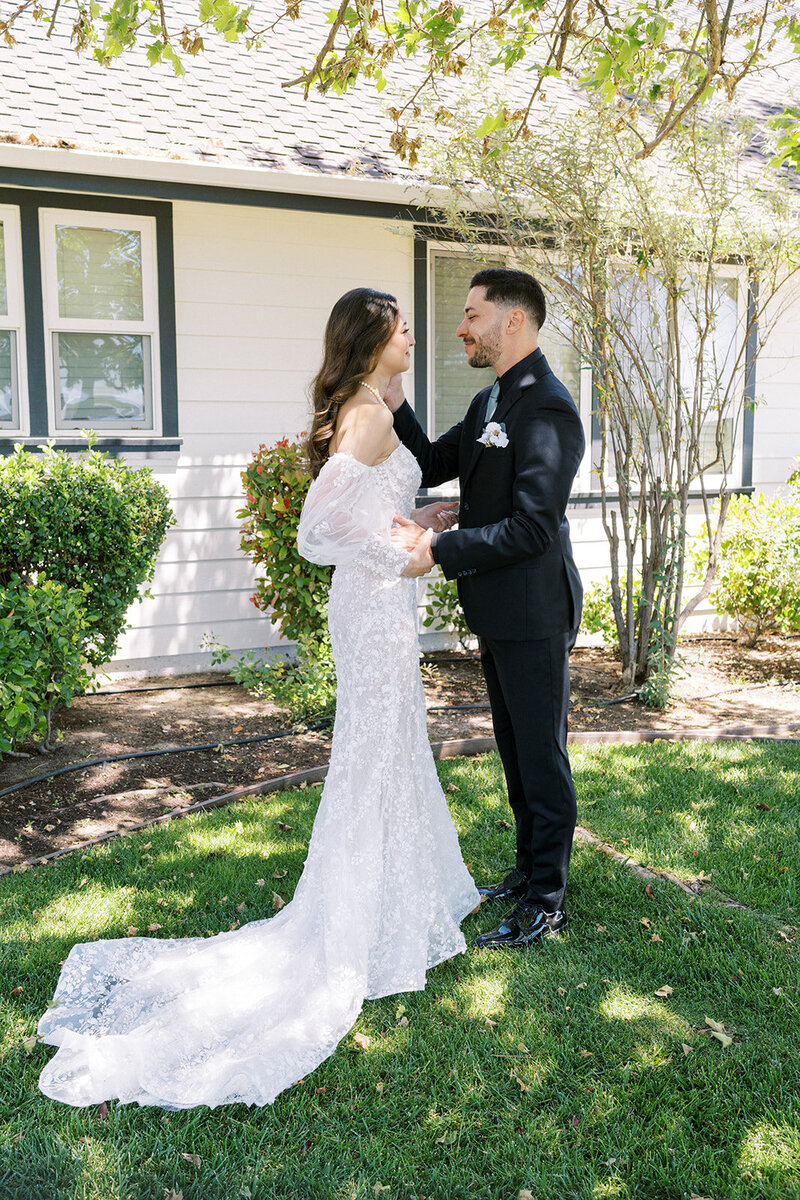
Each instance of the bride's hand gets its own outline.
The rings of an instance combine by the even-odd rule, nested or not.
[[[412,513],[413,520],[421,527],[436,532],[440,532],[451,528],[458,520],[458,514],[459,506],[458,502],[443,502],[439,501],[428,505],[416,510]]]
[[[390,533],[390,537],[393,544],[407,552],[412,552],[416,547],[427,535],[427,530],[413,521],[396,514]]]

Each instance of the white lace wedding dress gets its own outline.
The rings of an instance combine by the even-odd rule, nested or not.
[[[459,924],[480,899],[463,862],[427,740],[424,697],[419,673],[415,581],[398,577],[408,557],[388,540],[393,513],[408,513],[421,477],[414,457],[401,445],[383,464],[369,468],[345,453],[332,456],[312,486],[302,516],[298,545],[305,557],[337,565],[330,592],[329,621],[337,671],[338,699],[330,765],[303,872],[292,901],[276,915],[209,938],[165,939],[137,937],[75,945],[63,967],[54,1000],[38,1025],[41,1039],[60,1048],[41,1074],[40,1087],[47,1096],[78,1107],[112,1099],[173,1109],[237,1102],[264,1105],[327,1058],[356,1020],[364,999],[424,988],[426,970],[466,948]]]

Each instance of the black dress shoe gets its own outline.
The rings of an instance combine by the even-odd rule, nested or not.
[[[498,927],[477,936],[475,946],[480,949],[507,947],[523,947],[538,942],[549,936],[566,928],[568,924],[567,914],[562,909],[552,913],[545,912],[538,903],[524,901],[517,904],[513,912],[502,921]]]
[[[502,881],[496,884],[477,887],[478,892],[489,899],[518,899],[524,897],[527,891],[528,877],[525,873],[515,867],[505,877]]]

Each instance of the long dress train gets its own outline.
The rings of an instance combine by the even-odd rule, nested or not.
[[[330,764],[305,863],[293,900],[278,914],[208,938],[164,939],[136,937],[75,945],[64,963],[51,1008],[39,1020],[39,1036],[59,1049],[40,1075],[40,1088],[47,1096],[78,1107],[112,1099],[173,1109],[238,1102],[263,1106],[329,1056],[356,1020],[365,998],[424,988],[426,969],[466,949],[459,923],[480,899],[464,863],[428,745],[418,657],[415,581],[399,577],[407,558],[387,538],[393,513],[409,511],[421,477],[415,459],[402,445],[384,463],[369,468],[347,454],[334,454],[313,483],[302,516],[298,544],[306,558],[336,564],[329,600],[329,622],[337,674],[337,707]]]

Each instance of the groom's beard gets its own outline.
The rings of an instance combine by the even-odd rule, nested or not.
[[[474,337],[465,340],[472,341],[474,348],[472,355],[468,357],[468,362],[471,367],[478,368],[493,367],[499,358],[502,350],[501,322],[498,321],[495,327],[491,328],[482,338]]]

